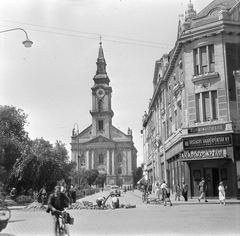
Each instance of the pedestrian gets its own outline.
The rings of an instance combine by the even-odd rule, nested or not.
[[[221,183],[220,181],[218,189],[219,191],[219,197],[220,205],[224,204],[225,206],[226,204],[225,199],[226,195],[225,192],[225,188],[222,181]]]
[[[44,185],[40,190],[38,196],[38,201],[42,203],[43,206],[47,200],[47,193],[46,188]]]
[[[73,204],[74,203],[76,203],[76,190],[77,192],[76,186],[72,184],[70,190]]]
[[[170,198],[170,189],[167,183],[165,187],[165,188],[162,189],[164,197],[164,206],[167,206],[167,203],[168,201],[171,207],[172,205]]]
[[[148,186],[148,191],[150,195],[152,192],[152,185],[151,182]]]
[[[188,185],[184,182],[186,181],[183,181],[182,186],[182,196],[183,196],[185,201],[188,201]]]
[[[112,209],[114,209],[119,208],[120,204],[119,203],[119,198],[115,196],[112,198]]]
[[[158,200],[160,200],[160,191],[161,193],[159,183],[156,188],[156,192],[155,193],[156,195]]]
[[[16,188],[12,188],[10,192],[10,198],[13,200],[15,200],[17,195],[17,191]]]
[[[162,197],[162,199],[160,200],[164,201],[164,196],[165,196],[163,192],[164,191],[162,190],[166,188],[166,184],[164,180],[163,179],[161,186],[160,186]]]
[[[175,202],[176,200],[180,201],[181,190],[179,184],[176,184],[175,189]]]
[[[207,186],[204,178],[202,178],[201,183],[200,181],[198,188],[199,186],[200,196],[198,199],[199,203],[200,202],[202,198],[203,200],[204,198],[205,202],[208,202],[206,198],[206,196]]]

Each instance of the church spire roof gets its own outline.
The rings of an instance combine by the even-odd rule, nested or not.
[[[106,61],[104,57],[104,54],[101,39],[101,35],[100,37],[100,45],[99,49],[98,56],[96,64],[97,64],[97,69],[96,74],[93,78],[96,84],[106,84],[108,85],[110,81],[107,74],[106,69]]]

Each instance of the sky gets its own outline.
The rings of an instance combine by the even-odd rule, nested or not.
[[[134,144],[138,151],[138,167],[143,161],[143,140],[140,132],[142,128],[142,115],[148,110],[149,100],[153,93],[153,77],[155,62],[161,58],[163,54],[170,52],[176,42],[179,16],[186,11],[190,0],[33,0],[0,0],[0,104],[13,106],[22,109],[28,116],[29,125],[25,127],[31,139],[42,138],[53,144],[58,140],[63,141],[71,157],[71,136],[73,127],[79,127],[80,133],[91,124],[92,118],[89,112],[92,107],[92,99],[91,88],[94,84],[93,78],[97,68],[96,63],[99,49],[100,35],[107,65],[107,71],[112,89],[112,108],[114,112],[112,124],[126,134],[128,127],[132,129]],[[26,48],[21,44],[25,39],[25,33],[21,30],[17,30],[1,33],[1,31],[16,28],[21,28],[25,30],[33,44],[31,48]],[[211,2],[211,0],[192,0],[195,9],[198,13]]]

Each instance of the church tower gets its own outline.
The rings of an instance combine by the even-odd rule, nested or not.
[[[106,65],[107,65],[105,60],[101,41],[98,56],[97,63],[97,69],[96,74],[93,79],[94,81],[94,86],[90,89],[92,89],[92,109],[90,113],[92,117],[92,132],[91,137],[93,138],[97,136],[101,135],[104,137],[111,139],[111,134],[110,130],[112,123],[112,118],[114,114],[111,107],[112,88],[108,85],[110,81],[106,71]]]
[[[137,168],[137,150],[134,145],[132,131],[129,127],[126,134],[117,128],[112,123],[112,119],[114,115],[111,104],[112,94],[112,89],[109,84],[110,80],[106,71],[106,64],[101,41],[100,44],[97,61],[97,70],[95,75],[93,78],[94,84],[92,88],[92,106],[90,112],[92,119],[92,123],[80,133],[73,128],[71,140],[71,161],[77,163],[77,170],[79,173],[83,170],[98,170],[98,172],[106,176],[105,185],[132,186],[134,183],[134,178]],[[80,178],[76,184],[81,184]]]

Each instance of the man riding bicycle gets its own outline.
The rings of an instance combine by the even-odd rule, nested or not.
[[[69,199],[65,194],[61,192],[61,190],[60,186],[56,186],[54,190],[54,193],[49,196],[48,203],[48,207],[51,212],[53,219],[54,235],[57,235],[58,219],[59,215],[59,211],[64,211],[64,208],[68,207],[69,203]]]

